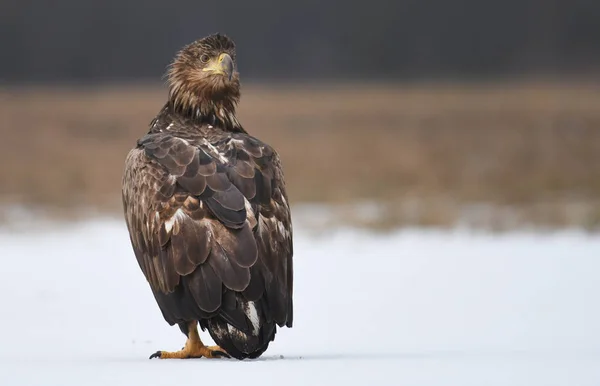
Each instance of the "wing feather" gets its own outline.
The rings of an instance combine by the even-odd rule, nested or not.
[[[214,152],[217,145],[205,148],[206,139],[181,138],[169,133],[149,133],[138,141],[138,146],[128,154],[123,182],[123,200],[126,220],[133,248],[139,264],[154,293],[165,319],[172,324],[187,319],[196,319],[219,310],[229,291],[242,292],[247,300],[258,301],[263,298],[265,318],[276,321],[280,326],[292,324],[292,234],[290,214],[279,156],[267,145],[244,134],[232,134],[229,141],[220,142],[221,156],[217,157]],[[231,305],[227,319],[236,319]]]
[[[234,211],[241,211],[245,209],[245,197],[241,193],[234,185],[230,184],[229,188],[224,191],[218,191],[213,194],[212,198],[225,209],[228,209]]]
[[[209,265],[211,266],[227,288],[234,291],[243,291],[247,286],[250,280],[250,273],[248,268],[239,266],[233,259],[218,243],[211,251],[211,254],[208,261]]]
[[[191,274],[190,287],[191,292],[199,307],[204,311],[209,312],[213,312],[217,310],[221,304],[222,290],[222,282],[217,275],[211,265],[207,264],[203,264]]]
[[[245,195],[253,209],[254,224],[253,231],[258,251],[258,260],[251,268],[251,280],[243,293],[247,300],[256,301],[264,296],[267,306],[264,310],[268,319],[274,320],[281,326],[285,325],[291,328],[293,321],[293,236],[290,210],[285,185],[282,166],[278,154],[269,146],[251,137],[240,135],[232,141],[238,160],[242,160],[252,166],[254,173],[244,175],[231,171],[230,179],[240,191],[247,191],[247,185],[252,186],[251,195]]]

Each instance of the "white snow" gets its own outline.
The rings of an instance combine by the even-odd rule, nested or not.
[[[147,360],[149,355],[158,350],[178,350],[185,342],[177,327],[166,324],[136,263],[123,221],[96,221],[27,232],[0,231],[0,385],[236,385],[600,385],[600,237],[571,231],[544,234],[520,233],[497,236],[464,232],[407,230],[377,235],[350,229],[341,229],[315,237],[300,226],[295,226],[295,317],[293,329],[282,329],[264,356],[255,361],[215,360]],[[213,343],[204,332],[205,342]]]

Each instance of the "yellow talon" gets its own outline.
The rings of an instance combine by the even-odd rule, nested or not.
[[[222,357],[231,358],[220,346],[205,346],[200,339],[197,329],[197,322],[193,321],[188,324],[188,338],[183,349],[175,352],[159,351],[152,354],[149,359],[157,358],[164,359],[178,359],[199,358],[203,357],[210,358],[220,358]]]

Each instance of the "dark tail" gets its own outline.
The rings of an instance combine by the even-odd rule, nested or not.
[[[201,322],[201,328],[207,328],[215,343],[236,359],[257,358],[267,350],[270,342],[274,340],[276,329],[276,325],[274,321],[267,318],[264,311],[266,309],[263,298],[255,302],[246,300],[243,295],[228,291],[227,297],[235,297],[224,302],[219,315]]]

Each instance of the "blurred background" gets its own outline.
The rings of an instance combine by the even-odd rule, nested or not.
[[[0,262],[0,304],[0,385],[148,385],[173,383],[173,375],[201,377],[203,383],[228,383],[295,385],[600,385],[600,280],[600,0],[455,0],[285,1],[0,0]],[[283,159],[294,226],[294,329],[281,329],[263,360],[243,367],[227,361],[217,364],[219,371],[199,371],[198,362],[160,364],[146,359],[151,352],[181,348],[183,336],[177,327],[167,326],[134,257],[122,212],[121,179],[126,155],[167,100],[164,72],[177,51],[184,45],[216,31],[234,38],[243,90],[237,116],[250,133],[275,146]]]
[[[79,1],[1,1],[0,6],[0,133],[0,217],[9,222],[34,211],[64,218],[94,214],[121,216],[120,186],[124,157],[167,98],[163,74],[176,51],[189,42],[214,32],[226,33],[236,41],[242,84],[239,118],[250,133],[277,147],[283,159],[292,203],[305,208],[296,215],[320,224],[333,222],[385,229],[398,226],[467,226],[498,230],[526,227],[598,229],[600,221],[600,2],[589,0],[476,0],[283,2],[230,0],[226,2],[131,0]]]

